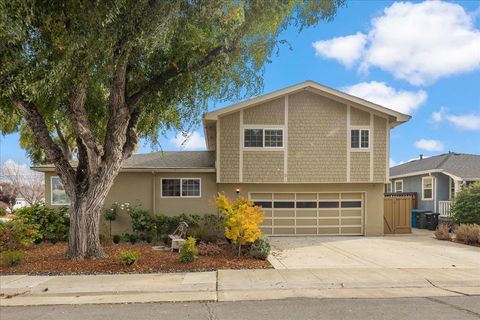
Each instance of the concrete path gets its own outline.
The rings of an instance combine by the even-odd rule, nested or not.
[[[478,302],[478,297],[439,297],[435,298],[406,298],[384,299],[308,299],[304,298],[264,301],[222,302],[218,303],[160,303],[138,304],[93,305],[41,306],[4,307],[0,309],[0,320],[86,320],[98,320],[113,319],[117,320],[148,319],[177,320],[181,319],[200,320],[240,320],[263,319],[289,320],[294,319],[317,320],[345,320],[358,319],[381,320],[402,320],[406,319],[421,320],[450,320],[454,319],[471,320],[480,319],[480,306]]]
[[[215,272],[120,275],[47,276],[0,276],[0,306],[76,304],[97,304],[155,302],[227,301],[258,300],[268,300],[294,297],[317,298],[382,298],[415,297],[468,296],[480,295],[480,269],[464,268],[436,269],[418,268],[414,269],[376,268],[310,269],[290,270],[286,269],[252,270],[222,270]]]
[[[270,237],[273,249],[269,260],[276,269],[326,268],[476,268],[480,268],[480,248],[444,241],[440,241],[433,238],[433,232],[415,229],[414,233],[410,235],[401,235],[377,237]]]

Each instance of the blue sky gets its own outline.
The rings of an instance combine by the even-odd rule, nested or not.
[[[411,114],[413,120],[392,130],[391,139],[391,163],[395,164],[417,157],[420,153],[428,156],[450,151],[480,154],[480,1],[443,2],[439,1],[415,2],[369,1],[349,1],[347,7],[340,9],[335,19],[299,32],[293,29],[286,30],[279,37],[288,41],[292,47],[282,46],[278,56],[274,56],[271,63],[266,65],[264,76],[264,92],[267,93],[306,80],[311,80],[358,95],[391,108]],[[180,144],[185,140],[174,132],[161,139],[161,148],[165,150],[204,149],[203,133],[199,127],[184,146]],[[10,159],[26,164],[31,163],[18,144],[18,134],[0,136],[0,162]],[[151,151],[150,145],[144,144],[137,151],[143,153]],[[236,102],[217,104],[217,108]]]

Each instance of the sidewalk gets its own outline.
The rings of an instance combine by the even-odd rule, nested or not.
[[[355,268],[350,269],[230,270],[222,270],[210,272],[150,274],[57,276],[33,276],[17,275],[0,277],[0,306],[73,304],[168,302],[265,300],[295,297],[328,298],[377,298],[480,295],[480,270],[475,268],[437,269]]]

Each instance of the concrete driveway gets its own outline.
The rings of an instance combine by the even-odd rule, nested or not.
[[[480,268],[480,248],[435,239],[432,232],[423,230],[416,230],[413,234],[405,235],[397,235],[378,237],[271,237],[272,254],[269,260],[276,269],[323,268],[476,268]]]

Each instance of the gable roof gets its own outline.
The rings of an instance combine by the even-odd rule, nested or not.
[[[360,98],[332,88],[320,84],[311,80],[307,80],[298,84],[294,85],[263,95],[223,108],[204,114],[204,121],[217,120],[219,116],[234,112],[242,109],[248,107],[275,99],[281,96],[294,93],[303,90],[310,90],[315,91],[328,97],[339,99],[366,107],[385,114],[393,118],[391,120],[394,126],[407,121],[412,117],[410,116]]]
[[[122,171],[137,171],[174,170],[182,170],[200,171],[202,170],[211,172],[215,170],[215,152],[211,151],[160,151],[156,152],[143,154],[136,154],[126,160],[122,166]],[[53,171],[54,169],[53,165],[31,167],[33,169],[39,171]]]
[[[417,174],[423,174],[433,172],[442,172],[466,180],[476,180],[480,179],[480,155],[455,153],[453,152],[443,154],[427,158],[410,161],[406,163],[390,168],[390,178],[416,175]]]

